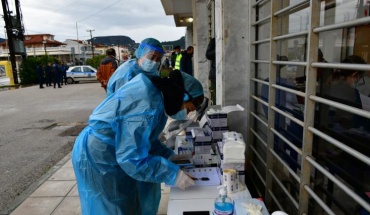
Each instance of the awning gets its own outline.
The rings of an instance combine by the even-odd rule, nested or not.
[[[192,2],[192,0],[161,0],[162,5],[167,16],[168,15],[172,15],[174,16],[174,20],[177,27],[184,27],[191,26],[193,21]]]

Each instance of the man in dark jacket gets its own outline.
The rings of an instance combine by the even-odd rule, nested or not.
[[[43,69],[40,62],[39,64],[38,62],[36,69],[38,77],[39,84],[39,88],[41,89],[44,88],[43,85],[44,74]]]
[[[67,85],[67,73],[66,73],[69,67],[63,62],[62,63],[60,67],[61,69],[61,84],[62,86],[64,81],[64,85]]]
[[[51,79],[52,75],[51,74],[52,70],[50,65],[52,64],[48,63],[45,65],[45,73],[46,79],[45,81],[46,87],[51,86]]]
[[[182,55],[180,65],[180,71],[184,72],[192,76],[193,76],[193,72],[192,63],[193,52],[194,50],[192,46],[189,46],[186,51],[185,51],[181,53]]]
[[[216,53],[215,38],[212,38],[209,43],[207,49],[206,54],[206,58],[211,61],[209,74],[208,79],[209,77],[209,88],[211,96],[212,104],[216,105],[216,88],[215,90],[216,84],[216,68],[215,63]]]
[[[62,74],[61,73],[61,69],[59,64],[57,60],[56,59],[53,65],[52,64],[52,69],[54,77],[54,82],[53,84],[55,89],[57,84],[58,86],[58,88],[62,88],[61,85],[61,78]]]
[[[106,50],[106,53],[107,57],[103,58],[101,62],[97,72],[97,78],[101,85],[105,90],[106,92],[108,82],[110,78],[117,68],[118,66],[116,58],[116,53],[114,49],[112,48],[110,48]]]

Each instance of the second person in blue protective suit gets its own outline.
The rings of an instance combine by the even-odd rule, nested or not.
[[[130,60],[119,66],[115,72],[109,80],[107,87],[107,96],[108,96],[116,91],[122,86],[138,74],[142,73],[146,75],[150,78],[155,76],[159,76],[159,68],[161,60],[165,52],[162,47],[161,43],[157,40],[153,38],[147,38],[142,41],[139,46],[135,53],[136,58]]]
[[[185,108],[191,111],[201,104],[204,97],[201,84],[194,78],[175,70],[170,78],[155,78],[151,81],[145,74],[139,74],[114,93],[105,99],[93,112],[89,117],[88,126],[80,133],[75,142],[72,154],[72,160],[77,182],[82,211],[83,215],[92,214],[156,215],[158,210],[161,194],[160,183],[164,182],[169,185],[173,185],[184,189],[195,182],[176,165],[170,161],[177,157],[173,152],[157,139],[167,120],[167,115],[173,115]]]

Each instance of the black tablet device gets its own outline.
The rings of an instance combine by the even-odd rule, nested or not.
[[[192,166],[193,164],[190,160],[187,159],[183,160],[177,160],[171,161],[181,167],[186,166]]]
[[[208,211],[185,211],[184,210],[183,215],[210,215],[210,212]]]

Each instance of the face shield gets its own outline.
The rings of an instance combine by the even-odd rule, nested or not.
[[[135,52],[135,54],[137,58],[141,58],[145,55],[149,55],[149,57],[152,57],[155,52],[156,54],[154,56],[156,59],[158,55],[162,55],[160,57],[162,58],[165,52],[161,46],[160,47],[144,43],[141,43],[138,48]]]
[[[147,75],[153,76],[154,75],[158,76],[159,74],[159,69],[161,61],[163,57],[164,52],[162,48],[157,47],[145,44],[140,44],[140,45],[136,52],[139,59],[139,65],[143,71],[147,73]]]
[[[163,57],[163,53],[162,53],[155,51],[152,51],[154,50],[148,52],[142,57],[144,57],[149,60],[156,62],[161,62],[161,61]]]

